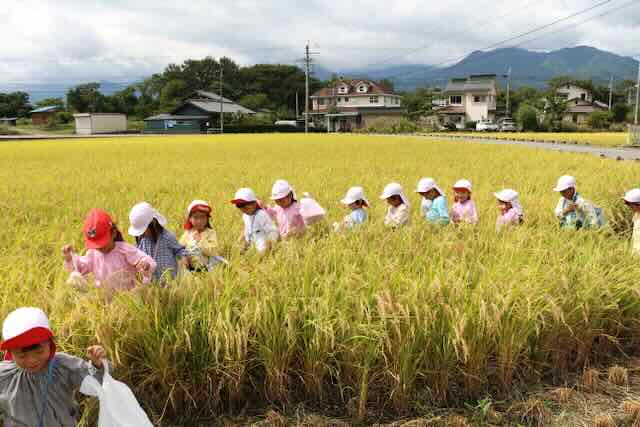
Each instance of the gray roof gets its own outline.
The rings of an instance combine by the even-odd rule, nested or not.
[[[197,90],[192,96],[190,96],[188,100],[198,99],[202,98],[215,101],[219,101],[222,97],[223,102],[226,103],[233,103],[235,102],[227,98],[223,97],[215,93],[201,90]]]
[[[207,120],[210,118],[204,115],[200,116],[196,115],[187,116],[186,114],[185,116],[166,114],[160,114],[158,115],[152,116],[143,120],[145,121],[168,120]]]
[[[2,117],[1,119],[0,117],[0,121],[16,121],[17,119],[17,117]]]
[[[57,111],[59,108],[58,106],[47,106],[39,108],[30,111],[30,113],[36,113],[53,112]]]
[[[210,101],[188,100],[185,104],[190,104],[204,111],[211,113],[220,113],[220,101]],[[240,105],[232,102],[227,102],[222,102],[223,109],[223,113],[238,113],[247,114],[251,115],[256,113],[255,112]]]
[[[444,92],[463,92],[484,91],[488,91],[497,88],[497,83],[495,79],[485,78],[470,78],[465,80],[459,79],[453,79],[448,82]]]

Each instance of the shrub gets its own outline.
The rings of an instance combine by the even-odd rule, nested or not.
[[[517,115],[517,120],[520,124],[523,131],[535,131],[539,129],[537,110],[531,106],[524,103],[519,109]]]
[[[606,111],[597,111],[590,114],[587,119],[587,124],[593,129],[606,129],[611,125],[612,116],[610,112]]]

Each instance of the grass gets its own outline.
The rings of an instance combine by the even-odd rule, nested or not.
[[[117,377],[129,383],[154,420],[179,424],[269,407],[290,409],[302,402],[360,421],[420,413],[425,407],[462,406],[491,394],[503,400],[534,383],[557,383],[591,365],[621,356],[640,341],[640,297],[637,290],[637,260],[629,255],[627,213],[619,198],[624,190],[638,185],[637,166],[583,155],[569,155],[517,147],[473,146],[400,137],[269,135],[124,138],[88,140],[0,143],[0,203],[3,225],[0,229],[0,315],[25,304],[41,306],[50,314],[61,349],[80,355],[89,343],[103,342],[117,366]],[[85,213],[93,206],[111,211],[125,232],[129,208],[142,199],[151,202],[170,219],[170,228],[178,233],[187,204],[196,197],[211,201],[222,253],[233,266],[202,278],[191,278],[168,289],[148,289],[119,295],[108,304],[97,291],[82,295],[66,286],[59,248],[69,241],[82,248],[81,226]],[[364,185],[372,204],[369,224],[363,232],[334,235],[322,224],[302,239],[283,244],[268,258],[242,257],[236,239],[243,227],[238,212],[227,202],[240,186],[251,186],[265,199],[275,178],[288,178],[299,192],[308,191],[328,209],[330,223],[348,213],[338,202],[350,185]],[[411,191],[421,176],[434,176],[445,189],[461,176],[472,180],[482,222],[477,228],[430,228],[417,217],[419,200]],[[559,196],[551,191],[558,176],[567,173],[577,176],[582,194],[600,204],[616,222],[613,228],[597,232],[559,233],[552,211]],[[413,203],[413,226],[392,233],[382,226],[386,206],[376,196],[389,181],[402,182]],[[528,218],[525,227],[498,235],[493,231],[497,208],[492,192],[508,186],[519,190]],[[524,418],[545,412],[533,404]]]
[[[453,135],[463,136],[484,137],[499,139],[517,139],[529,141],[572,143],[585,145],[589,145],[609,147],[628,145],[628,132],[595,132],[565,133],[520,132],[514,133],[471,132],[461,133],[457,132]],[[452,135],[450,134],[434,134],[437,135]]]

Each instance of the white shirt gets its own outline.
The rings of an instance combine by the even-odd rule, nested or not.
[[[409,224],[410,220],[410,214],[409,209],[407,205],[403,203],[397,207],[389,206],[384,222],[385,226],[397,227],[397,226]]]
[[[261,253],[265,252],[270,241],[276,241],[278,238],[278,231],[273,221],[266,211],[262,209],[258,209],[254,215],[243,214],[244,230],[244,234],[245,240],[249,245],[254,244],[257,251]]]
[[[640,213],[635,213],[633,219],[633,223],[632,246],[632,250],[635,255],[640,255]]]

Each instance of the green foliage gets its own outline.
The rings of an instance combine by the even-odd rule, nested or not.
[[[516,117],[517,117],[517,121],[521,126],[523,131],[535,131],[539,129],[538,120],[538,112],[535,108],[528,104],[522,104],[519,108]]]
[[[587,124],[593,129],[600,130],[604,129],[608,129],[611,123],[612,119],[612,114],[608,111],[595,111],[588,116],[587,120]]]
[[[433,106],[432,101],[441,96],[441,91],[429,88],[417,88],[415,91],[404,93],[402,99],[402,106],[407,109],[408,114],[430,115],[433,110]]]
[[[29,95],[24,92],[13,92],[11,93],[0,93],[0,117],[28,117],[29,113],[32,108],[29,102]]]
[[[67,103],[69,110],[78,113],[84,113],[103,112],[104,102],[104,95],[99,92],[100,84],[96,82],[90,83],[79,85],[71,89],[67,93]]]
[[[629,113],[630,109],[628,105],[624,103],[618,103],[613,105],[612,110],[612,120],[616,123],[621,123],[625,121]]]
[[[35,104],[34,108],[40,108],[50,106],[57,106],[60,111],[64,111],[65,109],[65,103],[64,99],[60,98],[46,98],[44,99],[39,101]]]
[[[269,100],[268,96],[263,93],[256,93],[252,94],[245,95],[237,102],[241,105],[256,112],[261,109],[271,109],[273,106]]]

